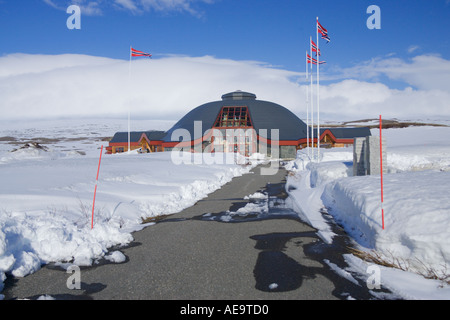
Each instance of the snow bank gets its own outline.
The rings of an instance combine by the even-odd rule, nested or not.
[[[385,174],[383,178],[385,229],[382,229],[381,198],[381,183],[379,175],[359,177],[352,177],[352,149],[323,150],[320,164],[309,160],[308,149],[300,153],[297,158],[286,166],[291,172],[288,178],[286,187],[290,196],[290,205],[307,222],[319,230],[318,234],[326,241],[330,242],[334,235],[329,226],[324,220],[323,213],[327,212],[341,225],[363,251],[375,250],[388,261],[396,263],[413,272],[425,274],[430,270],[434,270],[438,275],[448,274],[450,263],[450,200],[448,193],[450,186],[450,142],[447,138],[450,134],[450,127],[414,127],[410,128],[383,130],[383,136],[387,138],[387,163],[389,174]],[[429,286],[420,285],[415,274],[407,272],[403,277],[408,278],[418,287],[411,289],[411,284],[406,285],[407,280],[396,281],[392,274],[398,278],[399,269],[391,272],[383,271],[385,285],[407,298],[450,299],[450,289],[443,282],[428,280]],[[373,130],[373,135],[378,135],[377,130]]]
[[[7,272],[20,278],[38,270],[42,264],[53,262],[69,262],[81,266],[90,265],[103,258],[119,263],[125,259],[119,252],[108,254],[108,249],[114,246],[126,245],[133,240],[131,233],[146,226],[142,224],[143,219],[154,216],[176,213],[191,205],[216,190],[236,176],[248,173],[252,166],[235,164],[213,164],[202,161],[198,164],[192,163],[175,164],[171,158],[171,153],[103,155],[100,171],[94,214],[94,228],[90,229],[94,189],[100,151],[100,142],[88,146],[76,145],[86,150],[86,156],[68,151],[64,153],[51,147],[48,151],[28,149],[0,154],[0,241],[0,292]]]
[[[13,276],[22,277],[38,270],[43,263],[54,262],[73,261],[74,264],[82,266],[91,265],[94,259],[102,257],[112,245],[127,244],[132,240],[132,236],[111,225],[97,223],[92,230],[86,227],[81,228],[56,213],[38,214],[29,215],[23,212],[17,212],[11,213],[3,212],[0,219],[2,251],[1,250],[0,269],[3,273],[9,271]]]
[[[324,205],[331,209],[327,212],[333,215],[336,221],[345,227],[346,231],[360,244],[366,248],[373,249],[383,253],[388,259],[391,255],[398,259],[410,262],[410,268],[420,270],[425,266],[429,266],[436,270],[442,270],[444,265],[450,265],[450,218],[448,214],[450,210],[450,201],[447,191],[450,187],[450,172],[430,171],[403,173],[385,176],[384,183],[384,200],[385,230],[382,230],[382,220],[380,200],[381,189],[379,176],[357,177],[336,180],[326,185],[322,198]]]

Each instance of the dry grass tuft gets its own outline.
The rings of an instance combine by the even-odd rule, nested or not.
[[[434,268],[417,259],[413,261],[396,257],[394,255],[392,252],[388,252],[389,256],[383,254],[374,250],[368,252],[353,248],[348,247],[347,250],[352,254],[356,256],[365,261],[369,262],[386,267],[399,269],[405,271],[413,272],[418,274],[422,276],[427,279],[432,279],[441,281],[444,284],[450,285],[450,275],[445,264],[440,271]]]

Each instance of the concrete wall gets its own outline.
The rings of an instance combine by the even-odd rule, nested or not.
[[[295,159],[297,153],[296,146],[280,146],[280,158],[283,159]]]
[[[366,175],[365,153],[366,147],[366,139],[365,137],[363,138],[356,138],[354,139],[353,150],[353,176],[362,176]]]
[[[380,154],[380,138],[376,136],[370,136],[363,138],[354,138],[353,157],[353,175],[356,176],[369,175],[373,175],[380,174],[381,167]],[[382,145],[382,151],[383,173],[387,173],[387,161],[386,144],[386,140],[387,139],[383,138]]]

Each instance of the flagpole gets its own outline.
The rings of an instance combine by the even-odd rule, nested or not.
[[[306,99],[307,118],[307,143],[306,145],[308,149],[308,156],[310,152],[309,145],[309,86],[307,83],[306,90],[307,90]],[[306,77],[306,81],[310,80],[309,79],[308,62],[308,53],[306,50],[305,60],[306,74],[305,72]]]
[[[316,36],[317,44],[316,42],[317,48],[317,152],[318,156],[317,161],[318,163],[320,160],[320,99],[319,78],[319,73],[320,59],[319,38],[318,33],[319,35],[318,28],[318,17],[316,17]]]
[[[129,68],[128,94],[129,97],[128,102],[128,154],[130,154],[131,145],[130,138],[130,108],[131,104],[130,102],[131,94],[130,96],[131,86],[131,71],[132,53],[132,46],[130,46]]]
[[[310,35],[310,45],[311,67],[310,65],[311,70],[310,89],[311,87],[310,93],[311,91],[311,159],[315,158],[314,157],[314,113],[313,94],[313,70],[312,51],[312,38]]]

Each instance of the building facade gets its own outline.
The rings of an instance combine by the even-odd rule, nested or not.
[[[130,142],[131,150],[138,149],[142,152],[156,152],[176,150],[180,149],[191,152],[231,152],[249,156],[255,153],[260,153],[283,158],[295,158],[297,150],[307,147],[307,125],[287,108],[272,102],[257,100],[256,95],[241,91],[236,91],[222,95],[222,100],[206,103],[192,110],[181,119],[167,132],[158,131],[130,132]],[[319,140],[322,147],[341,147],[353,144],[353,138],[370,136],[370,128],[321,128]],[[117,132],[107,147],[107,153],[115,153],[128,151],[128,132]],[[310,137],[309,145],[317,145],[317,129]]]

